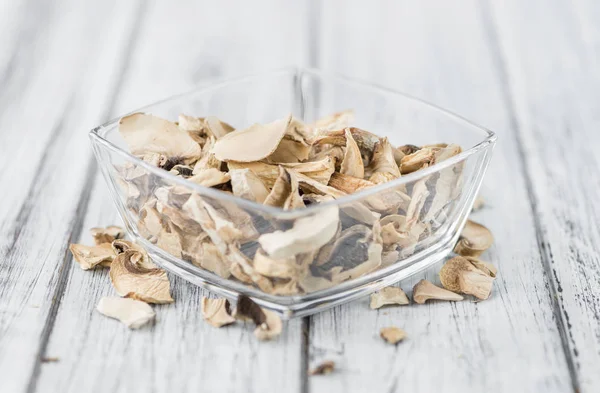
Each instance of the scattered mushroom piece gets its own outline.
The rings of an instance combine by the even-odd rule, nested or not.
[[[157,153],[165,155],[167,157],[177,157],[184,162],[192,162],[198,159],[201,154],[201,147],[188,133],[180,129],[176,124],[169,121],[152,115],[140,113],[135,113],[121,119],[119,123],[119,132],[131,150],[132,154],[139,155],[143,155],[149,153]]]
[[[282,331],[282,322],[279,316],[275,312],[268,310],[263,310],[266,317],[265,321],[255,328],[254,334],[258,339],[262,341],[274,339],[280,335]]]
[[[335,369],[335,362],[333,361],[324,361],[311,370],[310,369],[309,375],[324,375],[331,374]]]
[[[270,257],[277,259],[288,258],[303,253],[318,249],[330,241],[335,234],[338,228],[339,218],[339,211],[337,206],[329,206],[319,210],[315,215],[304,217],[295,220],[292,228],[286,231],[277,231],[261,235],[257,240]]]
[[[370,302],[370,309],[378,309],[386,305],[405,305],[409,304],[409,300],[407,296],[401,288],[397,287],[387,287],[371,295]]]
[[[255,124],[247,128],[234,131],[223,136],[217,140],[212,150],[216,158],[222,161],[255,162],[264,159],[275,151],[286,132],[292,120],[292,116],[290,115],[285,118],[266,124]]]
[[[463,257],[468,260],[474,265],[474,266],[488,275],[495,278],[497,274],[497,268],[492,264],[488,262],[483,261],[475,257]]]
[[[296,208],[305,207],[301,197],[299,193],[298,182],[297,178],[286,169],[280,166],[279,169],[280,171],[279,176],[275,182],[271,191],[263,203],[269,206],[280,207],[286,210]]]
[[[423,279],[418,282],[413,289],[413,299],[416,303],[420,304],[424,304],[428,300],[432,299],[437,300],[462,301],[464,298],[460,295],[451,291],[441,288],[428,281]]]
[[[83,270],[87,270],[92,269],[97,266],[110,266],[110,263],[114,260],[115,255],[111,246],[110,243],[106,243],[96,246],[87,246],[79,244],[71,244],[69,248],[75,260]]]
[[[217,328],[234,323],[235,319],[230,312],[230,305],[228,299],[216,299],[205,297],[202,298],[201,308],[204,319],[211,325]]]
[[[398,343],[406,338],[406,332],[400,328],[392,326],[393,327],[385,327],[380,330],[380,337],[389,343],[394,345]]]
[[[456,245],[454,250],[458,255],[477,257],[490,247],[494,241],[492,233],[484,226],[476,222],[469,220],[468,219],[461,233],[460,239]]]
[[[238,320],[246,322],[251,321],[255,323],[255,325],[260,325],[266,321],[266,316],[263,309],[259,306],[247,296],[243,295],[239,295],[238,298],[236,308],[233,314],[233,317]]]
[[[477,196],[473,204],[472,211],[474,212],[480,210],[484,207],[486,203],[484,198],[480,196]]]
[[[139,251],[131,250],[127,250],[116,257],[111,264],[110,273],[109,273],[111,281],[118,294],[122,296],[139,300],[149,303],[170,303],[174,301],[170,294],[170,284],[166,272],[158,267],[150,268],[142,264],[142,255]]]
[[[111,243],[116,239],[121,239],[125,237],[125,233],[124,229],[118,226],[109,226],[105,228],[96,227],[89,229],[94,239],[95,245],[100,245],[106,243]]]
[[[454,292],[468,294],[472,295],[482,300],[489,298],[492,288],[494,277],[488,272],[479,269],[475,265],[465,258],[458,256],[451,259],[444,264],[439,274],[442,285],[447,289]]]
[[[129,298],[113,297],[102,297],[97,306],[97,310],[102,314],[111,318],[117,319],[131,329],[137,329],[152,321],[155,317],[155,312],[147,303],[137,300]]]

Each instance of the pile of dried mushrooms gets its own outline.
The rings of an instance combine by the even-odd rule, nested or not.
[[[352,126],[353,112],[343,111],[307,124],[291,115],[267,124],[257,124],[237,129],[213,116],[199,118],[182,114],[175,123],[150,114],[136,113],[120,119],[119,130],[131,153],[150,165],[160,168],[179,178],[260,204],[285,210],[302,209],[314,204],[326,204],[294,218],[279,218],[277,214],[194,188],[153,173],[141,165],[131,162],[116,167],[116,176],[126,198],[127,207],[138,220],[138,232],[146,239],[174,256],[224,278],[232,279],[274,295],[293,295],[318,291],[367,274],[407,257],[439,240],[442,227],[457,214],[454,208],[462,194],[462,166],[460,162],[418,179],[410,184],[387,188],[359,199],[336,205],[327,202],[377,186],[430,166],[459,154],[462,148],[454,144],[415,145],[393,146],[388,139]],[[104,254],[100,253],[93,263],[104,263]],[[122,259],[134,256],[130,253]]]

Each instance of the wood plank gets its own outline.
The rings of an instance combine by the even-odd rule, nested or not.
[[[557,292],[557,306],[559,318],[564,330],[564,342],[572,358],[570,365],[578,392],[594,392],[600,390],[600,375],[597,368],[600,362],[600,252],[597,246],[600,241],[598,208],[594,205],[600,196],[599,177],[600,163],[594,150],[600,143],[598,111],[600,80],[598,73],[598,45],[600,38],[597,19],[600,14],[598,3],[593,1],[580,1],[572,3],[522,2],[510,1],[501,3],[490,2],[490,25],[496,25],[500,54],[499,61],[506,74],[506,96],[520,133],[522,146],[520,152],[527,165],[526,175],[532,192],[531,206],[538,218],[536,223],[540,232],[538,241],[546,269]],[[530,22],[526,16],[543,9],[542,18],[536,18],[535,28],[528,28]]]
[[[489,205],[476,217],[493,231],[497,243],[483,256],[499,267],[500,275],[495,284],[495,294],[486,302],[436,303],[370,311],[366,299],[314,316],[310,325],[310,360],[313,365],[326,358],[338,361],[340,371],[327,376],[310,377],[311,391],[428,392],[567,392],[573,388],[553,310],[552,293],[540,259],[533,216],[530,206],[515,134],[501,91],[502,79],[495,70],[479,5],[477,1],[443,2],[396,2],[392,5],[363,7],[357,2],[326,2],[321,16],[324,39],[319,55],[323,67],[411,92],[464,115],[498,132],[500,138],[482,191]],[[408,332],[408,339],[396,347],[385,344],[378,336],[379,328],[395,324]],[[438,266],[423,274],[400,284],[407,292],[422,277],[437,281]]]
[[[171,276],[175,305],[155,307],[158,320],[154,326],[131,332],[124,326],[97,313],[94,308],[101,296],[114,294],[106,271],[85,272],[75,267],[70,271],[66,288],[45,355],[59,358],[60,362],[43,364],[37,385],[39,392],[70,392],[91,391],[140,392],[173,390],[178,392],[215,391],[263,392],[278,391],[299,391],[304,368],[302,354],[301,319],[286,323],[283,335],[275,342],[257,342],[250,326],[238,325],[216,330],[202,320],[199,301],[207,292]],[[305,27],[303,19],[293,17],[304,13],[302,4],[291,6],[272,1],[241,4],[232,9],[221,3],[189,3],[184,14],[179,7],[163,2],[154,2],[147,11],[124,83],[112,116],[220,77],[243,74],[305,61],[303,34]],[[83,224],[83,228],[116,223],[116,212],[101,178],[95,182],[89,207]],[[91,242],[89,235],[83,232],[79,242]],[[179,21],[176,29],[171,28],[174,20]],[[251,15],[261,15],[258,22]]]
[[[55,4],[47,3],[40,4],[24,3],[18,9],[16,45],[5,47],[11,51],[9,65],[5,67],[0,92],[0,119],[3,166],[0,177],[3,190],[11,190],[4,195],[0,216],[2,234],[0,242],[0,342],[0,377],[3,391],[18,392],[32,389],[31,376],[36,374],[47,335],[51,327],[68,269],[63,265],[68,239],[81,227],[78,217],[86,201],[85,190],[92,152],[86,146],[86,129],[103,117],[111,102],[114,78],[121,64],[123,36],[128,37],[134,16],[135,4],[119,5],[113,1],[91,6],[73,0]]]

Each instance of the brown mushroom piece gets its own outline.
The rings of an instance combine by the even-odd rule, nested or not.
[[[493,236],[489,229],[479,223],[469,220],[468,219],[461,233],[460,238],[455,247],[454,252],[462,256],[467,256],[478,257],[493,244]]]
[[[286,210],[305,207],[302,199],[299,193],[298,181],[294,174],[281,166],[279,168],[279,176],[275,182],[272,189],[263,203],[268,206],[280,207]]]
[[[386,305],[405,305],[409,304],[409,299],[401,288],[397,287],[387,287],[371,295],[370,300],[370,309],[378,309]]]
[[[289,127],[293,117],[290,115],[285,118],[266,124],[255,124],[245,129],[239,129],[225,135],[218,139],[213,147],[212,152],[216,158],[222,161],[253,162],[259,161],[267,157],[275,151],[279,145]]]
[[[142,253],[135,250],[128,250],[116,256],[112,263],[109,274],[112,283],[118,294],[122,296],[139,300],[149,303],[170,303],[174,301],[170,294],[170,284],[166,272],[163,270],[154,266],[150,261],[144,263]]]
[[[234,323],[236,319],[231,314],[229,301],[226,299],[216,299],[205,297],[202,298],[201,307],[203,317],[209,324],[217,328]]]
[[[254,333],[259,340],[270,340],[280,335],[282,331],[282,322],[278,315],[271,311],[263,309],[248,297],[244,295],[240,295],[237,302],[236,309],[234,313],[234,318],[244,321],[252,321],[256,326]]]
[[[424,168],[430,165],[434,158],[435,150],[431,148],[421,148],[421,149],[411,154],[406,155],[402,158],[400,168],[401,174],[408,174]]]
[[[428,300],[432,299],[437,300],[458,301],[462,301],[464,298],[460,295],[454,292],[439,287],[428,281],[423,279],[416,284],[413,289],[413,299],[416,303],[420,304],[424,304]]]
[[[380,337],[389,343],[394,345],[398,343],[406,338],[406,332],[398,327],[393,326],[389,327],[385,327],[380,330]]]
[[[102,297],[97,306],[97,311],[106,316],[117,319],[131,329],[137,329],[154,320],[156,314],[152,308],[146,303],[135,299],[116,297]]]
[[[118,226],[109,226],[105,228],[96,227],[89,229],[94,239],[95,245],[100,245],[106,243],[111,243],[116,239],[121,239],[125,237],[125,233],[124,229]]]
[[[335,369],[335,362],[333,361],[325,361],[314,367],[311,371],[310,369],[309,375],[324,375],[331,374]]]
[[[271,340],[277,337],[281,334],[282,330],[282,323],[281,319],[275,312],[268,310],[263,310],[266,317],[265,321],[254,329],[254,334],[259,340],[263,341],[267,340]]]
[[[87,246],[80,244],[70,244],[69,248],[75,260],[83,270],[87,270],[92,269],[97,266],[109,267],[115,256],[115,254],[109,242],[104,244],[93,246]]]
[[[439,274],[442,285],[450,291],[472,295],[481,300],[488,299],[491,293],[494,278],[489,271],[485,271],[480,269],[474,264],[465,258],[458,256],[447,261],[443,266]]]
[[[143,155],[149,153],[158,153],[170,158],[175,156],[184,163],[188,163],[196,161],[201,156],[201,147],[188,133],[182,130],[174,123],[152,115],[140,113],[135,113],[121,119],[119,123],[119,132],[129,147],[132,154],[137,155]]]

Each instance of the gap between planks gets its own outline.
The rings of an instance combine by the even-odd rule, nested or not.
[[[28,393],[35,393],[42,363],[45,356],[49,340],[53,330],[56,318],[68,281],[68,275],[73,266],[73,257],[67,246],[59,268],[59,276],[56,287],[52,296],[52,304],[50,309],[41,334],[39,347],[26,391]],[[131,29],[127,43],[123,48],[123,61],[119,68],[115,83],[110,94],[110,102],[101,118],[107,118],[112,115],[115,103],[125,77],[128,73],[133,50],[138,39],[148,6],[146,2],[140,1],[137,7],[137,17]],[[82,232],[84,218],[88,209],[92,190],[95,182],[97,170],[97,165],[94,155],[88,159],[86,171],[86,179],[82,193],[78,201],[75,218],[72,226],[72,230],[67,240],[68,244],[74,239],[78,239]],[[53,137],[45,148],[44,155],[52,147]],[[60,132],[63,123],[59,123],[56,132]],[[31,188],[35,187],[34,183]]]
[[[504,54],[499,44],[497,22],[492,14],[488,1],[480,3],[480,14],[484,22],[483,27],[489,41],[492,63],[500,80],[502,98],[509,117],[509,125],[514,128],[517,147],[517,154],[522,175],[524,179],[529,204],[532,214],[541,263],[549,284],[549,294],[557,327],[560,334],[563,352],[568,368],[574,392],[580,392],[580,385],[574,361],[569,350],[568,337],[568,330],[560,308],[559,291],[552,279],[553,271],[551,264],[552,256],[548,253],[547,240],[543,234],[538,205],[534,191],[532,177],[526,158],[522,136],[522,129],[517,119],[514,97],[509,84],[509,73]]]

